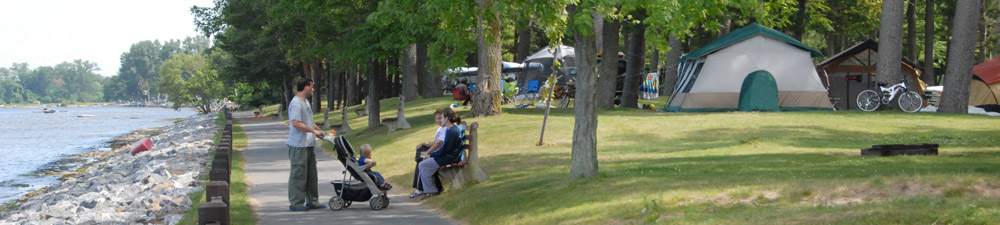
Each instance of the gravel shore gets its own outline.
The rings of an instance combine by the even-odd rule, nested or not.
[[[70,177],[19,200],[17,209],[0,214],[0,224],[176,224],[193,202],[188,197],[189,193],[202,190],[201,179],[199,178],[209,163],[214,146],[212,140],[217,129],[214,123],[216,114],[208,114],[181,121],[162,130],[160,134],[151,137],[153,144],[152,150],[139,153],[133,156],[128,153],[127,145],[113,150],[102,159],[98,159],[78,175]]]

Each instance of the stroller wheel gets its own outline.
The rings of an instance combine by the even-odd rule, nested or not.
[[[328,203],[329,208],[333,211],[338,211],[344,208],[344,204],[346,204],[341,197],[337,196],[332,196],[334,197],[331,197]]]
[[[351,207],[352,201],[344,201],[343,206],[343,208],[348,208],[350,205]]]
[[[379,195],[381,196],[375,196],[370,199],[370,207],[374,210],[379,210],[383,209],[387,207],[389,202],[389,198],[388,197],[384,195]]]

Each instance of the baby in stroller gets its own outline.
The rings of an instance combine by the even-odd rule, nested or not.
[[[343,135],[322,137],[322,139],[333,143],[337,154],[337,159],[345,166],[344,177],[342,180],[335,180],[331,182],[335,189],[336,193],[330,199],[328,204],[331,210],[337,211],[350,206],[352,202],[359,201],[369,201],[371,209],[378,210],[386,208],[389,204],[389,199],[387,195],[387,190],[379,189],[374,180],[364,171],[374,165],[374,163],[365,164],[365,167],[360,166],[358,161],[355,157],[353,148]]]
[[[368,175],[375,178],[376,185],[383,190],[391,190],[393,185],[386,183],[382,175],[378,172],[370,168],[376,166],[376,162],[372,159],[371,155],[372,151],[372,147],[368,144],[363,144],[360,148],[360,152],[361,156],[358,160],[358,165],[364,168],[368,165],[365,171]]]

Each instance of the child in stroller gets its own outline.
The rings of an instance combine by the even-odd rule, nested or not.
[[[360,152],[361,156],[358,160],[358,164],[363,168],[367,167],[364,172],[374,179],[379,189],[386,190],[392,190],[392,184],[386,183],[382,175],[378,172],[370,169],[378,164],[371,158],[372,148],[369,144],[363,144],[360,148]]]
[[[376,185],[375,181],[365,173],[365,170],[374,164],[368,164],[364,167],[360,166],[354,156],[354,152],[353,148],[344,136],[331,136],[322,137],[325,140],[334,144],[338,160],[345,166],[344,177],[342,180],[335,180],[330,182],[335,187],[336,193],[329,201],[328,205],[332,211],[337,211],[349,207],[353,201],[369,201],[370,207],[374,210],[379,210],[385,208],[389,205],[389,199],[387,195],[387,190],[380,190]]]

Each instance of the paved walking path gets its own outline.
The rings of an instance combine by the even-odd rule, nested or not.
[[[286,140],[289,130],[288,126],[279,121],[267,120],[247,120],[253,116],[252,112],[236,112],[233,117],[239,120],[249,140],[248,147],[243,153],[246,163],[245,170],[249,187],[248,194],[259,224],[456,224],[451,221],[423,206],[413,199],[408,198],[408,193],[390,192],[390,204],[388,208],[376,211],[370,208],[368,202],[358,202],[340,211],[333,211],[329,209],[312,210],[305,212],[293,212],[288,210],[287,187],[289,168]],[[319,199],[324,205],[335,193],[330,181],[342,179],[344,167],[326,150],[317,153],[317,164],[319,179]]]

